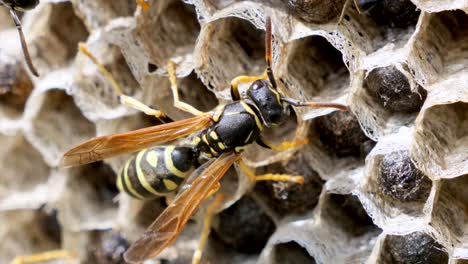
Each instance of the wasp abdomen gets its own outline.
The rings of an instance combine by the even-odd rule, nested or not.
[[[183,182],[185,178],[191,171],[196,160],[196,155],[192,149],[187,147],[163,146],[159,146],[152,148],[143,150],[132,155],[121,168],[118,176],[117,185],[120,191],[123,191],[132,196],[139,199],[153,199],[167,194],[175,190]]]

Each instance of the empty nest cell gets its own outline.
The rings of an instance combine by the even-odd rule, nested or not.
[[[417,145],[419,156],[414,156],[417,165],[431,177],[435,179],[440,178],[448,178],[462,175],[467,172],[466,167],[466,162],[467,156],[466,147],[468,144],[468,104],[464,102],[458,102],[446,104],[438,104],[430,107],[418,118],[419,122],[416,128],[415,145]]]
[[[428,86],[439,80],[444,80],[453,74],[466,69],[468,55],[467,48],[468,31],[466,25],[468,22],[468,15],[462,11],[459,10],[455,11],[447,11],[436,13],[426,15],[412,45],[408,63],[411,72],[422,85]]]
[[[0,140],[2,143],[2,151],[0,154],[0,166],[4,175],[0,179],[0,198],[2,201],[2,207],[7,209],[15,205],[19,208],[23,207],[30,208],[36,207],[45,202],[47,198],[47,184],[50,170],[39,153],[34,148],[21,134],[14,136],[0,136]],[[31,198],[36,199],[31,202]]]
[[[0,250],[0,261],[3,263],[10,263],[15,257],[37,253],[41,253],[45,251],[59,249],[61,245],[61,226],[57,219],[56,212],[42,208],[35,210],[15,210],[0,213],[0,219],[5,226],[2,230],[1,239],[9,243],[2,243]]]
[[[30,40],[30,47],[31,56],[41,76],[46,72],[66,66],[75,56],[77,50],[77,46],[80,41],[84,41],[88,35],[88,31],[80,19],[75,15],[73,5],[68,2],[63,2],[59,3],[51,3],[37,6],[38,11],[34,13],[34,17],[29,17],[33,22],[29,31],[28,37]]]
[[[310,256],[306,249],[301,246],[295,242],[287,242],[289,243],[278,244],[274,246],[273,253],[273,259],[271,264],[315,264],[316,262],[314,258]]]
[[[0,116],[7,119],[14,118],[18,118],[22,115],[27,100],[33,88],[33,84],[28,74],[20,60],[14,58],[4,53],[0,49]]]
[[[119,17],[132,16],[136,9],[136,1],[126,0],[117,0],[95,1],[73,0],[70,2],[72,2],[79,17],[82,19],[88,30],[92,30],[106,25],[113,19]]]
[[[66,94],[65,90],[55,89],[50,89],[37,96],[42,96],[43,100],[39,109],[32,121],[32,128],[27,135],[35,147],[37,147],[48,163],[52,166],[57,166],[62,154],[71,147],[88,139],[95,135],[95,126],[83,116],[79,108],[76,106],[72,97]]]
[[[378,227],[374,225],[373,221],[368,215],[357,196],[351,195],[334,194],[326,194],[322,201],[321,212],[321,216],[322,220],[330,224],[334,227],[339,229],[348,235],[350,238],[362,236],[367,233],[374,233],[376,237],[380,231]]]
[[[133,33],[135,38],[142,47],[149,54],[148,69],[149,73],[153,72],[158,68],[166,68],[166,64],[168,60],[191,55],[195,46],[195,42],[200,31],[200,26],[198,22],[194,6],[186,4],[180,0],[166,0],[151,4],[151,9],[142,13],[136,17],[137,25]]]
[[[114,198],[119,194],[116,184],[116,174],[110,166],[101,161],[69,169],[65,192],[63,193],[59,203],[59,210],[63,213],[62,218],[69,228],[74,231],[110,228],[115,224],[118,204],[114,202]]]
[[[385,237],[378,262],[379,263],[387,264],[420,263],[443,264],[448,263],[448,255],[443,246],[440,244],[432,237],[428,234],[418,231],[402,236],[392,235],[388,235]]]
[[[324,102],[335,101],[345,96],[350,83],[350,75],[342,57],[342,53],[333,46],[325,37],[319,36],[310,36],[305,38],[300,39],[287,43],[278,67],[282,69],[278,70],[277,76],[286,86],[291,92],[293,98],[300,98],[301,100],[320,101]]]
[[[197,62],[195,70],[206,85],[211,89],[218,91],[223,90],[228,88],[231,80],[237,76],[242,75],[258,75],[262,73],[266,67],[264,55],[265,53],[265,43],[263,30],[258,29],[248,21],[234,17],[227,17],[225,18],[220,18],[204,25],[199,38],[195,55]]]

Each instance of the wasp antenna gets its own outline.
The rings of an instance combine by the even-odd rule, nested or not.
[[[347,106],[340,104],[336,103],[320,102],[302,102],[295,99],[290,98],[286,97],[282,97],[281,100],[290,104],[291,105],[298,107],[320,108],[333,108],[337,109],[341,111],[346,111],[348,110]]]
[[[265,57],[267,65],[267,73],[269,80],[275,90],[277,87],[276,83],[271,66],[272,56],[272,25],[270,16],[268,16],[267,15],[265,24],[266,30],[265,28],[266,33],[265,40]]]
[[[13,9],[10,9],[10,15],[12,18],[14,22],[20,37],[21,47],[22,45],[23,54],[29,69],[34,76],[39,77],[39,75],[31,60],[26,41],[23,33],[21,24],[19,19],[16,13]]]

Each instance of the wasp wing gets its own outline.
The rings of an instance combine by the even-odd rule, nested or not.
[[[217,183],[238,158],[237,154],[233,152],[229,152],[223,154],[218,158],[184,191],[174,200],[152,224],[145,232],[140,239],[133,243],[131,247],[126,252],[124,257],[127,262],[135,263],[139,263],[156,256],[164,249],[172,243],[178,236],[187,222]]]
[[[212,122],[212,113],[206,114],[165,124],[145,128],[124,133],[98,137],[92,139],[73,148],[64,154],[60,164],[61,166],[65,167],[85,164],[97,161],[121,154],[133,152],[177,139],[208,127]]]

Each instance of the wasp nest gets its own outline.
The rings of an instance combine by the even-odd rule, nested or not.
[[[82,263],[124,263],[122,253],[164,209],[171,198],[140,202],[120,193],[115,186],[116,174],[126,155],[67,170],[57,166],[65,150],[92,137],[126,131],[158,124],[157,120],[120,105],[115,90],[94,64],[77,50],[78,42],[85,42],[88,48],[110,71],[126,95],[132,96],[178,120],[190,116],[174,107],[167,71],[167,60],[175,61],[181,99],[205,112],[230,99],[229,83],[237,75],[260,75],[265,67],[265,16],[271,16],[273,25],[273,69],[281,91],[292,98],[340,103],[349,106],[349,112],[338,112],[327,109],[297,109],[285,125],[264,132],[275,143],[298,136],[308,138],[308,143],[297,149],[279,153],[252,145],[244,154],[247,164],[259,173],[284,173],[305,176],[303,185],[281,182],[263,182],[254,186],[235,165],[221,181],[225,202],[215,215],[202,262],[226,263],[468,263],[468,198],[465,193],[468,183],[468,8],[466,1],[406,0],[386,1],[305,0],[301,1],[173,0],[149,1],[150,9],[145,11],[132,0],[94,1],[58,1],[48,0],[22,15],[22,22],[31,56],[42,77],[35,79],[25,67],[16,28],[4,18],[0,23],[0,159],[2,173],[0,180],[0,212],[1,231],[0,262],[8,263],[13,257],[55,249],[65,249],[75,252],[75,261]],[[206,206],[202,206],[174,244],[149,263],[188,263],[196,247]],[[2,17],[7,17],[6,8],[1,8]],[[240,92],[244,92],[248,85],[240,85]]]

